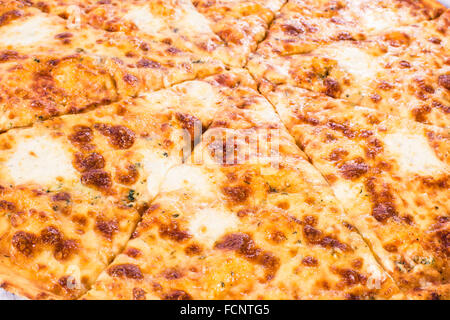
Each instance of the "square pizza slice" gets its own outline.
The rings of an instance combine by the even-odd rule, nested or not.
[[[260,80],[261,92],[269,92],[272,85],[288,84],[318,92],[322,92],[331,97],[345,99],[354,104],[373,108],[386,113],[414,120],[419,122],[446,127],[450,125],[450,60],[448,27],[450,22],[450,12],[448,10],[437,19],[413,25],[395,28],[364,40],[355,40],[335,41],[304,54],[290,54],[257,52],[249,61],[249,68],[253,75]]]
[[[170,169],[163,182],[159,194],[150,205],[125,248],[99,277],[84,299],[171,299],[175,300],[194,299],[317,299],[398,298],[402,297],[392,280],[377,263],[369,248],[350,224],[323,177],[312,166],[283,126],[270,104],[253,90],[249,90],[239,100],[243,103],[227,105],[218,111],[211,125],[195,149],[190,161]]]
[[[400,0],[341,0],[337,1],[323,0],[289,0],[282,9],[271,27],[270,32],[266,40],[259,48],[263,51],[276,52],[286,55],[291,54],[306,53],[322,45],[332,42],[343,40],[364,40],[369,37],[400,26],[409,25],[437,18],[445,11],[445,7],[437,1],[433,0],[404,1]]]
[[[448,129],[421,124],[416,122],[387,115],[368,108],[355,107],[342,100],[331,98],[321,94],[283,85],[276,88],[269,96],[289,130],[315,166],[324,176],[347,212],[350,223],[356,227],[369,244],[383,266],[410,297],[433,299],[450,299],[449,275],[450,197],[450,138]]]
[[[37,7],[46,12],[58,15],[72,22],[80,21],[111,32],[119,31],[138,36],[144,39],[151,39],[174,45],[188,51],[217,58],[234,67],[243,66],[249,54],[264,37],[266,30],[276,11],[279,10],[284,0],[269,1],[265,0],[244,1],[240,0],[226,1],[203,1],[177,0],[164,1],[160,0],[137,0],[129,1],[113,0],[107,1],[85,0],[66,0],[49,3],[44,3],[40,1],[28,1],[29,5]]]
[[[221,62],[187,52],[173,46],[158,42],[147,41],[120,33],[111,33],[83,24],[77,27],[70,26],[67,21],[55,15],[46,14],[35,8],[16,5],[16,9],[0,5],[5,12],[1,16],[9,16],[8,13],[17,12],[15,16],[0,25],[0,103],[1,107],[0,130],[4,130],[14,127],[28,125],[34,121],[68,113],[76,113],[98,105],[112,102],[131,96],[136,96],[138,92],[160,89],[187,80],[205,77],[223,70],[223,66]]]
[[[184,82],[171,88],[142,95],[138,98],[125,100],[81,114],[63,116],[37,123],[29,128],[12,129],[0,135],[0,287],[32,299],[65,298],[77,298],[90,287],[98,275],[125,245],[140,218],[158,192],[164,177],[170,168],[183,162],[191,153],[191,147],[211,121],[214,113],[221,107],[234,102],[225,98],[222,92],[237,91],[239,84],[248,88],[255,86],[248,74],[238,70],[201,81]]]
[[[263,40],[271,23],[283,5],[285,4],[286,0],[194,0],[193,2],[199,12],[203,14],[210,22],[211,28],[226,44],[230,51],[231,57],[241,63],[245,63],[250,53],[255,51],[259,42]]]

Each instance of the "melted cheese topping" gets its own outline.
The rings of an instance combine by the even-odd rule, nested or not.
[[[377,33],[387,29],[396,27],[398,24],[398,15],[392,11],[381,8],[372,8],[363,12],[360,16],[360,22],[365,30],[366,30],[370,33]]]
[[[27,46],[40,43],[44,43],[53,39],[54,35],[58,33],[52,20],[42,15],[35,15],[25,21],[21,20],[14,21],[10,24],[3,27],[0,36],[0,44],[4,46]]]
[[[151,200],[158,194],[161,184],[170,168],[177,164],[176,160],[172,158],[168,158],[155,154],[151,152],[144,152],[144,158],[143,163],[144,169],[148,176],[147,181],[147,190]]]
[[[186,4],[183,11],[179,9],[175,11],[175,15],[171,15],[170,19],[173,20],[171,24],[180,27],[180,32],[192,35],[202,33],[212,33],[208,20],[193,8],[187,7]],[[132,22],[142,31],[149,34],[157,34],[164,30],[169,28],[167,21],[168,17],[160,17],[152,13],[149,7],[140,6],[142,7],[135,7],[128,11],[124,18]]]
[[[237,229],[239,223],[239,219],[231,213],[211,208],[207,208],[196,212],[193,218],[189,222],[189,232],[196,238],[211,245],[224,234],[234,229]]]
[[[164,20],[152,14],[152,13],[148,7],[135,7],[128,11],[128,13],[123,18],[132,22],[142,31],[149,34],[156,34],[162,30],[165,26]]]
[[[363,189],[363,185],[359,183],[352,183],[342,180],[340,180],[335,182],[332,186],[333,191],[337,199],[345,203],[350,203],[356,199],[357,199],[360,193]]]
[[[184,112],[190,113],[203,120],[205,126],[210,122],[217,108],[217,104],[219,103],[219,97],[210,84],[202,81],[190,81],[170,88],[172,89],[161,90],[147,94],[142,95],[145,100],[155,108],[159,108],[162,110],[171,109],[180,110],[180,106]]]
[[[334,59],[338,61],[339,66],[349,73],[354,77],[357,82],[362,81],[366,82],[372,79],[376,78],[377,71],[378,67],[375,57],[368,54],[361,49],[353,46],[340,45],[336,50],[328,50],[329,57]]]
[[[208,197],[215,197],[211,190],[210,183],[207,176],[204,173],[199,167],[187,165],[181,165],[173,168],[169,171],[164,182],[161,187],[161,192],[169,192],[178,190],[182,189],[189,190],[197,194]]]
[[[67,28],[72,29],[79,29],[81,26],[81,10],[79,6],[74,5],[70,5],[67,9],[67,14],[68,12],[69,16],[67,20]]]
[[[370,275],[370,276],[367,280],[367,285],[369,289],[377,289],[381,288],[381,284],[386,280],[386,278],[385,274],[381,272],[377,265],[373,264],[368,264],[367,269],[367,270]],[[369,256],[365,258],[370,261],[371,257]]]
[[[72,165],[72,160],[70,155],[64,151],[64,146],[56,140],[49,137],[39,136],[40,137],[29,138],[18,142],[15,151],[7,161],[6,166],[10,176],[15,184],[23,184],[29,182],[33,182],[41,184],[48,184],[55,183],[58,178],[71,179],[75,179],[77,175],[75,170]]]
[[[210,84],[203,81],[190,81],[175,88],[176,92],[182,95],[180,98],[180,104],[188,106],[189,110],[193,111],[198,110],[210,112],[214,112],[217,108],[216,104],[218,103],[219,97]]]
[[[196,10],[189,1],[189,8],[185,8],[188,9],[182,13],[184,14],[176,17],[176,19],[179,23],[179,25],[183,27],[188,33],[213,33],[210,27],[209,22],[205,17]]]
[[[408,172],[421,173],[433,173],[433,172],[445,170],[445,166],[436,156],[425,137],[417,135],[398,133],[390,134],[385,137],[384,141],[387,151],[395,157],[399,163],[401,169]]]

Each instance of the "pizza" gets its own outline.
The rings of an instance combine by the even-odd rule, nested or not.
[[[325,299],[450,299],[449,265],[450,243],[450,65],[449,38],[450,11],[435,0],[404,1],[364,0],[55,0],[0,0],[0,288],[29,299],[211,300],[278,299],[320,300]]]
[[[224,69],[222,63],[207,57],[200,57],[173,46],[158,42],[144,41],[137,37],[120,34],[103,32],[81,23],[79,27],[73,27],[65,20],[55,15],[50,15],[35,8],[16,4],[15,9],[5,6],[2,17],[15,16],[0,24],[0,66],[1,70],[0,101],[2,107],[0,130],[28,125],[36,121],[68,113],[77,113],[100,104],[115,102],[124,98],[136,96],[139,92],[160,89],[183,81],[204,77]]]
[[[391,1],[377,0],[349,0],[338,1],[316,0],[291,0],[283,7],[278,16],[271,26],[268,36],[265,42],[259,46],[260,51],[266,50],[279,53],[283,55],[305,53],[330,42],[350,40],[364,40],[373,35],[377,35],[387,30],[402,26],[416,24],[420,22],[435,19],[446,10],[441,4],[433,0],[406,1],[398,0]]]
[[[448,26],[450,22],[449,10],[436,19],[390,29],[363,39],[330,40],[325,44],[304,53],[288,47],[297,45],[302,46],[302,40],[282,42],[288,46],[284,49],[269,37],[266,41],[250,59],[248,66],[253,75],[259,80],[262,92],[269,92],[273,85],[290,84],[298,87],[323,93],[334,98],[343,98],[356,105],[373,108],[386,113],[412,119],[424,123],[445,127],[449,126],[450,101],[448,80],[450,76],[448,42]],[[279,30],[275,27],[273,38],[278,39]],[[274,50],[268,52],[267,47]]]
[[[87,0],[64,0],[62,1],[27,1],[27,4],[59,16],[69,21],[79,21],[110,32],[124,32],[144,39],[155,40],[174,45],[190,52],[194,52],[219,59],[231,66],[238,67],[244,65],[249,54],[264,37],[266,28],[282,5],[284,1],[244,1],[240,0],[226,1],[205,1],[173,0],[168,1],[156,0],[147,1],[143,0],[124,1],[116,0],[105,1]]]
[[[165,90],[149,93],[132,100],[125,100],[81,114],[64,116],[37,123],[29,128],[12,129],[0,136],[1,153],[0,230],[1,286],[30,298],[76,298],[88,288],[100,272],[123,247],[133,231],[142,210],[146,209],[156,195],[167,171],[173,166],[182,163],[195,138],[212,120],[211,116],[221,103],[219,79],[214,78],[207,82],[194,81],[184,83]],[[27,285],[16,285],[14,278],[20,276]],[[187,105],[183,109],[181,101]]]
[[[161,192],[145,213],[138,227],[124,250],[99,277],[95,285],[83,298],[88,299],[163,299],[174,300],[197,299],[274,299],[399,298],[402,294],[372,256],[368,247],[347,221],[344,213],[322,176],[313,167],[284,128],[268,102],[256,101],[243,107],[229,107],[221,110],[194,151],[192,159],[186,163],[171,169],[161,187]]]
[[[287,0],[253,0],[249,1],[245,0],[194,0],[193,3],[198,11],[204,15],[210,22],[211,28],[226,44],[233,59],[239,62],[246,62],[250,53],[255,51],[259,42],[265,38],[268,26],[272,23],[276,14]]]
[[[324,95],[288,86],[280,86],[270,94],[270,99],[274,104],[287,127],[326,179],[348,213],[350,221],[371,244],[372,249],[387,271],[396,279],[398,285],[411,295],[433,296],[448,299],[450,294],[448,237],[450,233],[450,221],[448,216],[450,171],[449,131],[438,127],[424,125],[408,120],[386,115],[367,108],[355,107],[344,101],[330,98]]]

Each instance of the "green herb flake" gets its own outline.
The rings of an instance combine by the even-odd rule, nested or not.
[[[127,197],[130,202],[134,202],[136,200],[135,197],[135,190],[131,189],[129,191],[128,197]]]

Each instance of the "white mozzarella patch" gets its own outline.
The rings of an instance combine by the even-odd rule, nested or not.
[[[327,47],[327,56],[336,60],[339,66],[354,77],[357,82],[366,82],[376,78],[377,72],[379,67],[375,57],[367,53],[363,50],[354,46],[348,45],[341,45],[337,48]],[[331,48],[333,50],[328,50]]]
[[[161,187],[161,192],[170,192],[179,190],[194,191],[197,195],[207,197],[214,197],[214,194],[211,189],[210,182],[207,175],[198,167],[190,165],[183,164],[175,167],[170,170],[167,175],[165,180]]]
[[[219,102],[219,95],[216,93],[211,85],[205,82],[201,81],[190,81],[179,85],[174,88],[175,91],[180,94],[180,105],[184,110],[189,111],[194,114],[199,114],[201,111],[201,114],[208,118],[212,118],[214,114],[217,109],[217,105]]]
[[[20,19],[9,24],[3,27],[0,33],[0,44],[3,46],[27,46],[37,44],[42,44],[53,40],[54,36],[59,33],[58,28],[52,19],[50,19],[43,15],[35,15],[24,21]]]
[[[425,137],[421,135],[416,135],[400,133],[387,134],[384,139],[385,149],[386,151],[397,159],[401,170],[408,172],[421,173],[429,174],[445,170],[445,165],[437,157]]]
[[[153,105],[151,106],[157,107],[161,110],[163,110],[169,107],[174,103],[177,101],[173,98],[179,98],[174,96],[172,90],[170,89],[162,89],[164,90],[159,90],[154,92],[141,94],[143,95],[140,96],[145,99],[148,103],[148,105]]]
[[[367,280],[366,286],[370,289],[380,289],[382,284],[386,279],[386,275],[382,272],[374,260],[373,262],[368,265],[367,270],[368,274],[370,275]],[[366,258],[365,261],[367,261]]]
[[[263,124],[269,122],[275,122],[275,123],[279,122],[279,118],[272,106],[264,101],[260,101],[262,103],[257,105],[258,109],[253,112],[249,111],[247,111],[252,113],[252,118],[256,119],[253,121],[260,121],[262,125]]]
[[[350,204],[354,202],[358,197],[363,189],[363,185],[359,183],[352,183],[345,181],[341,180],[337,180],[332,186],[333,191],[337,199],[346,204]]]
[[[239,219],[230,212],[224,212],[224,211],[212,208],[206,208],[196,212],[189,222],[189,233],[193,235],[196,238],[211,245],[219,238],[226,233],[238,229]]]
[[[363,14],[359,16],[360,22],[364,29],[371,33],[378,33],[382,31],[387,29],[394,28],[398,23],[398,14],[397,14],[390,10],[382,8],[370,8],[369,10],[365,10]]]
[[[170,19],[170,25],[177,27],[178,32],[190,35],[194,34],[207,33],[214,34],[210,28],[208,20],[202,15],[194,9],[191,3],[185,3],[182,7],[177,10],[169,17],[161,17],[152,13],[150,8],[146,6],[135,7],[128,11],[124,18],[132,22],[142,31],[148,34],[156,35],[161,34],[162,31],[169,30],[167,19]]]
[[[180,28],[184,28],[180,31],[191,35],[205,33],[214,34],[211,29],[208,21],[205,16],[204,16],[198,12],[190,1],[189,2],[185,2],[184,7],[185,10],[179,12],[182,14],[176,15],[175,20],[180,27]]]
[[[149,7],[135,7],[128,11],[126,15],[124,15],[124,19],[132,22],[142,31],[148,34],[157,34],[166,28],[164,20],[152,14]]]
[[[67,14],[68,12],[69,16],[67,20],[67,28],[72,29],[79,29],[81,26],[81,9],[79,6],[75,5],[69,5],[67,9]]]
[[[57,182],[57,178],[63,178],[66,180],[75,179],[77,175],[75,170],[72,165],[72,159],[70,154],[64,151],[64,146],[56,140],[49,137],[42,136],[38,137],[32,137],[19,141],[11,157],[7,160],[5,164],[11,178],[15,184],[22,184],[32,182],[43,184],[49,184]]]
[[[0,288],[0,300],[27,300],[27,299],[13,294]]]
[[[265,1],[261,3],[261,5],[270,10],[274,13],[278,11],[282,6],[285,2],[284,0],[274,0],[270,1]]]
[[[143,165],[145,171],[147,175],[147,190],[151,199],[153,199],[159,192],[161,184],[169,170],[178,163],[174,158],[161,156],[151,152],[146,152],[144,155]]]

